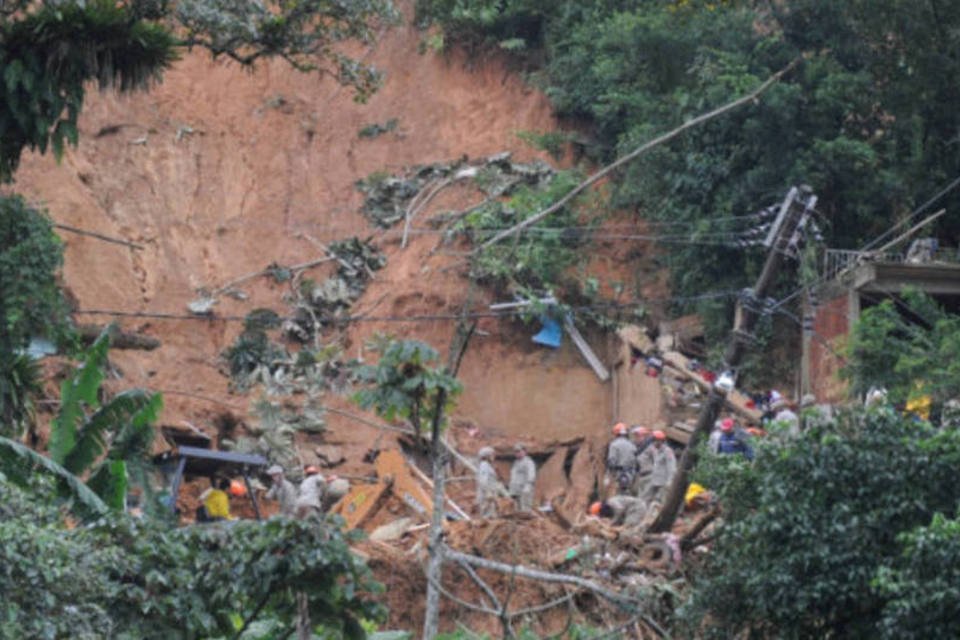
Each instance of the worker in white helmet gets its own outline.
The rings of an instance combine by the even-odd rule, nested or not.
[[[476,475],[476,495],[475,502],[480,518],[491,518],[496,517],[497,513],[496,495],[499,482],[495,469],[492,464],[494,456],[493,447],[485,446],[478,451],[479,462]]]

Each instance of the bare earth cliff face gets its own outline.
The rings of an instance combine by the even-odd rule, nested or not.
[[[151,92],[128,97],[91,93],[81,119],[81,143],[58,164],[51,156],[26,156],[14,188],[47,208],[55,221],[132,241],[145,247],[140,251],[66,233],[65,282],[81,309],[184,314],[200,288],[213,289],[274,262],[287,266],[323,256],[317,245],[357,234],[363,238],[378,233],[358,211],[363,199],[353,184],[370,173],[467,156],[477,158],[510,149],[522,160],[533,154],[515,135],[519,131],[555,128],[548,102],[495,60],[468,61],[457,55],[418,54],[419,32],[407,23],[389,31],[366,56],[387,73],[385,87],[363,106],[331,80],[299,73],[280,62],[262,64],[252,73],[197,52],[186,55]],[[528,346],[530,331],[519,333],[515,322],[484,319],[460,372],[467,388],[456,417],[493,435],[561,439],[580,434],[585,424],[602,428],[609,416],[608,393],[569,347],[547,355]],[[245,302],[222,297],[212,319],[120,318],[121,326],[158,337],[164,346],[153,352],[114,351],[110,357],[123,376],[116,387],[144,386],[166,392],[163,424],[191,423],[209,432],[211,418],[227,409],[243,418],[251,399],[229,394],[219,355],[242,329],[242,322],[223,318],[241,316],[259,306],[285,313],[284,287],[262,278],[244,283]],[[434,250],[436,236],[420,236],[401,251],[395,235],[377,241],[388,260],[354,310],[394,316],[460,311],[466,291],[462,259]],[[366,338],[378,331],[426,340],[445,354],[454,325],[449,320],[430,323],[365,322],[349,328],[348,355],[355,356]],[[362,448],[376,434],[331,415],[329,439]],[[357,135],[362,126],[398,120],[397,130],[369,140]],[[438,196],[429,210],[466,206],[472,201],[455,193]],[[78,322],[109,322],[110,315],[79,315]],[[329,403],[346,407],[344,399],[330,397]]]

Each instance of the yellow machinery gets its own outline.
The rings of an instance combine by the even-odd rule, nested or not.
[[[349,492],[330,509],[330,513],[335,513],[345,518],[347,530],[361,528],[375,512],[382,501],[391,491],[405,503],[426,519],[430,518],[433,512],[431,495],[414,476],[401,452],[396,449],[380,451],[375,462],[377,481],[353,485]]]

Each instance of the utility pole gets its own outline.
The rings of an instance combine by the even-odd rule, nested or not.
[[[734,378],[747,346],[755,339],[753,334],[758,320],[763,314],[764,303],[802,218],[811,213],[818,199],[807,186],[791,188],[781,206],[780,211],[767,242],[769,252],[762,271],[753,289],[746,289],[740,294],[738,320],[732,331],[724,358],[725,370],[733,372]],[[650,532],[665,532],[670,530],[678,514],[689,485],[689,474],[696,462],[698,445],[710,432],[725,401],[726,393],[714,385],[710,390],[708,400],[704,404],[694,431],[683,453],[659,514],[649,528]]]

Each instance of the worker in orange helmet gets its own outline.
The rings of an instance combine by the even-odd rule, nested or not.
[[[312,515],[318,515],[322,513],[323,495],[326,489],[326,480],[320,473],[320,469],[313,465],[307,465],[304,470],[304,478],[299,486],[296,507],[297,518],[304,519]]]
[[[229,492],[230,496],[241,498],[247,496],[248,492],[246,487],[244,483],[237,480],[231,480],[229,487]]]
[[[612,431],[615,438],[609,443],[606,462],[607,478],[607,484],[615,483],[617,493],[627,493],[633,483],[636,471],[636,446],[629,440],[627,426],[621,422],[613,426]]]
[[[661,430],[654,430],[653,435],[653,444],[645,450],[642,456],[642,468],[650,468],[650,476],[640,496],[647,504],[660,501],[664,488],[671,482],[676,470],[676,458],[674,452],[666,442],[667,438],[665,432]]]
[[[648,510],[645,502],[639,498],[625,495],[616,495],[602,502],[595,502],[590,505],[588,511],[591,516],[610,519],[613,524],[633,528],[641,525]]]

